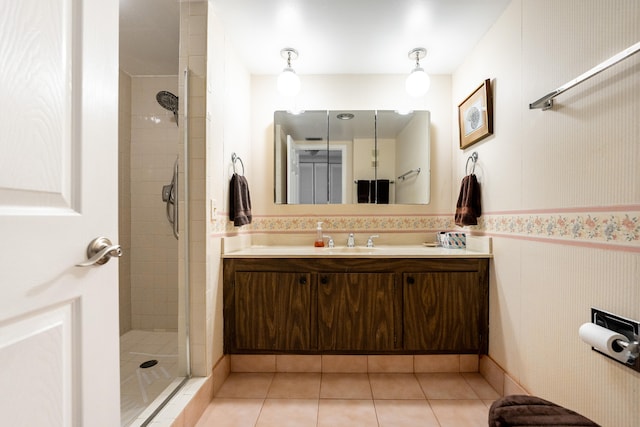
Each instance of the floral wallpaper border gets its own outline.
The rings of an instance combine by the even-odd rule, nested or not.
[[[591,242],[640,246],[640,212],[598,212],[596,213],[565,213],[514,215],[490,215],[481,219],[479,226],[485,232],[497,234],[514,234],[524,236]]]
[[[640,252],[640,209],[632,211],[623,211],[594,209],[590,212],[562,212],[486,214],[479,218],[478,225],[463,228],[475,234],[484,234],[516,238],[551,239],[557,242],[608,245],[615,247],[623,246]],[[239,228],[234,227],[228,220],[216,221],[213,234],[226,235],[240,233],[299,233],[314,231],[317,221],[323,221],[325,230],[343,231],[396,232],[432,232],[460,229],[454,223],[452,214],[429,214],[427,215],[376,215],[368,216],[350,215],[328,216],[256,216],[250,225]]]

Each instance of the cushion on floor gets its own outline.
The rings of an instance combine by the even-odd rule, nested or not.
[[[545,426],[564,427],[574,426],[589,427],[599,427],[599,425],[577,413],[548,401],[534,396],[522,395],[510,395],[496,400],[492,405],[489,412],[489,427]]]

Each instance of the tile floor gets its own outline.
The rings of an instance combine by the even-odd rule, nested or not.
[[[132,330],[127,332],[120,337],[120,380],[121,402],[121,426],[128,426],[138,418],[143,412],[174,380],[177,376],[178,364],[178,339],[177,332],[159,332]],[[141,369],[140,365],[147,360],[157,360],[157,364],[151,368]]]
[[[500,396],[484,379],[479,373],[276,373],[231,373],[198,422],[196,427],[277,427],[343,427],[373,426],[388,427],[418,426],[423,427],[486,427],[489,407]]]

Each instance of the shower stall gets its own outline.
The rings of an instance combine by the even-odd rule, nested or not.
[[[184,341],[186,326],[179,321],[186,318],[182,305],[185,298],[180,296],[178,270],[180,240],[178,226],[178,163],[181,129],[178,112],[178,76],[130,76],[121,71],[120,76],[119,218],[120,230],[119,241],[125,252],[120,262],[120,281],[121,425],[138,424],[152,413],[190,373],[187,364],[188,355]]]

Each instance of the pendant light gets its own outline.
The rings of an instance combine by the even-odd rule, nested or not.
[[[277,82],[278,91],[283,95],[288,96],[296,96],[300,89],[300,80],[293,68],[291,66],[291,60],[294,60],[298,58],[298,51],[292,48],[283,48],[280,52],[281,57],[287,60],[287,65],[279,76]]]
[[[405,84],[407,93],[414,97],[420,97],[426,94],[430,85],[430,77],[420,65],[419,61],[425,57],[427,52],[425,48],[413,48],[408,54],[409,59],[415,59],[416,65],[407,78]]]

